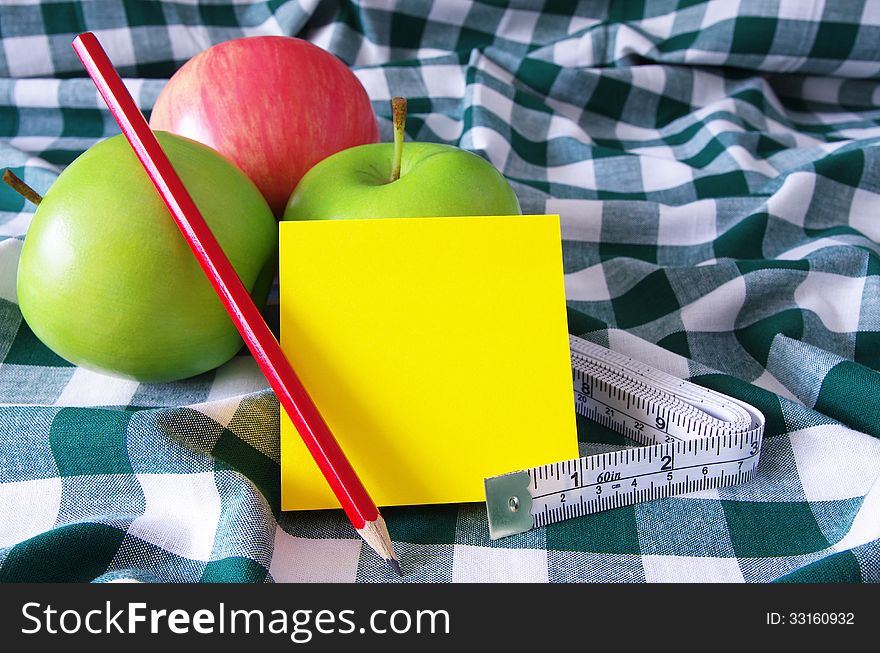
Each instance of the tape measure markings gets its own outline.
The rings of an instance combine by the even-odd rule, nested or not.
[[[750,480],[758,463],[765,419],[755,408],[739,400],[677,378],[572,335],[570,339],[575,409],[578,413],[644,445],[550,464],[485,479],[490,535],[493,540],[566,519],[669,496],[730,485]],[[692,479],[693,469],[701,469]]]
[[[707,467],[711,465],[727,464],[747,461],[755,456],[751,455],[740,458],[722,461],[702,462],[697,464],[684,467],[675,467],[673,463],[668,469],[669,471],[676,470],[678,471],[700,467]],[[574,490],[578,490],[594,486],[598,486],[615,481],[622,481],[641,478],[645,475],[633,475],[620,477],[619,473],[615,473],[614,477],[592,483],[574,486],[568,489]],[[554,491],[543,494],[532,494],[533,500],[558,493]],[[666,471],[665,467],[660,471]]]

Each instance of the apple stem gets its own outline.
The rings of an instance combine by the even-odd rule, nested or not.
[[[35,205],[39,205],[42,200],[42,196],[38,193],[15,174],[8,167],[4,172],[2,178],[3,182],[9,186],[25,199]]]
[[[400,174],[403,146],[407,104],[405,97],[395,96],[391,99],[392,109],[393,126],[394,142],[394,149],[390,181],[393,182],[400,178]]]

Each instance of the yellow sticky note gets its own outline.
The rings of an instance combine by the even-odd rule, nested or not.
[[[475,217],[284,222],[280,223],[280,308],[282,348],[373,499],[380,506],[484,501],[484,477],[578,456],[563,282],[559,216]],[[282,510],[331,508],[340,506],[289,419],[282,413],[281,441]]]

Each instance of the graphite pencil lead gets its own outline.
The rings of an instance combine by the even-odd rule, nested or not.
[[[402,577],[404,575],[399,562],[397,559],[392,558],[385,560],[388,564],[398,575]]]

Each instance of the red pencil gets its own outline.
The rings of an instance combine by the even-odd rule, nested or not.
[[[73,47],[166,205],[257,362],[358,533],[397,573],[402,574],[386,525],[376,506],[284,355],[278,343],[174,169],[96,37],[88,31],[74,38]]]

